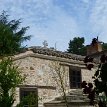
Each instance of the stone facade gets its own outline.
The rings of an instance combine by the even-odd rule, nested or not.
[[[97,104],[94,106],[93,106],[89,104],[89,100],[87,96],[88,95],[84,95],[81,89],[73,89],[66,95],[68,106],[69,107],[98,107]],[[59,98],[55,98],[55,100],[49,102],[44,104],[45,107],[66,107],[66,105],[62,99],[62,97],[57,97]]]
[[[82,82],[84,80],[88,80],[90,81],[93,75],[92,71],[89,72],[85,67],[84,63],[83,62],[84,57],[82,56],[81,56],[70,54],[65,53],[53,50],[41,49],[38,48],[34,49],[30,48],[32,49],[27,50],[26,52],[15,55],[13,59],[14,59],[14,63],[19,66],[20,70],[22,71],[22,75],[26,77],[25,82],[20,86],[16,89],[16,100],[14,106],[18,103],[19,103],[20,99],[20,87],[36,87],[38,90],[38,95],[40,100],[39,101],[39,106],[43,105],[43,103],[53,100],[55,97],[60,96],[59,86],[55,80],[56,75],[55,72],[57,71],[55,71],[60,65],[62,70],[63,71],[65,72],[64,77],[64,81],[66,89],[68,92],[70,89],[69,72],[69,67],[70,67],[76,70],[76,69],[80,69],[82,78]]]
[[[95,73],[95,69],[90,70],[90,71],[85,69],[81,69],[82,79],[82,81],[93,82],[91,77],[93,77]]]

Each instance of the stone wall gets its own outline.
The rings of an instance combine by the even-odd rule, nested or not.
[[[39,105],[43,105],[44,102],[48,102],[54,99],[55,97],[60,96],[60,84],[57,77],[57,70],[58,72],[60,67],[63,75],[64,73],[63,81],[64,79],[64,86],[65,86],[67,91],[69,92],[70,87],[69,78],[69,66],[76,70],[77,69],[81,69],[82,81],[85,80],[91,81],[91,77],[93,76],[94,72],[86,70],[85,66],[84,65],[83,61],[72,59],[63,58],[52,56],[37,54],[36,52],[36,54],[30,51],[29,52],[20,54],[16,56],[15,55],[14,63],[19,66],[20,71],[21,69],[22,75],[26,77],[25,81],[23,85],[31,86],[39,88],[38,89],[38,95],[40,100],[39,101]],[[18,104],[20,99],[19,99],[20,97],[19,92],[19,88],[17,88],[16,91],[16,100],[14,105]]]
[[[39,58],[31,57],[27,57],[19,59],[18,59],[13,62],[17,65],[19,65],[19,68],[22,72],[22,76],[23,74],[26,78],[25,81],[23,85],[27,85],[36,86],[38,89],[39,100],[39,104],[41,104],[48,101],[52,100],[54,97],[59,95],[59,89],[58,85],[55,80],[54,77],[57,77],[53,74],[55,74],[55,70],[52,69],[59,67],[56,65],[56,63],[57,62],[58,65],[59,62],[58,61],[55,61],[47,60]],[[63,67],[65,68],[65,74],[64,79],[66,88],[68,89],[69,87],[69,67],[67,66]],[[19,104],[19,90],[17,87],[16,93],[16,97],[17,97],[15,102],[15,106],[18,102]],[[50,87],[57,87],[56,89],[54,88],[47,88]],[[48,87],[45,87],[46,86]]]
[[[82,81],[90,82],[94,81],[92,79],[93,75],[94,77],[95,69],[89,70],[85,69],[81,69],[82,79]]]

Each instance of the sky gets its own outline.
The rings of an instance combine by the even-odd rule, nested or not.
[[[67,51],[69,41],[73,39],[75,37],[84,37],[85,39],[85,44],[90,44],[92,39],[93,38],[98,36],[100,41],[106,42],[107,44],[107,0],[0,0],[0,12],[1,14],[3,10],[7,11],[10,16],[10,20],[13,19],[20,19],[20,17],[22,22],[21,26],[28,26],[30,27],[26,33],[28,35],[32,35],[32,36],[31,40],[25,43],[27,46],[43,46],[43,41],[46,40],[48,44],[48,47],[55,47],[56,44],[57,51],[58,50],[63,51]]]

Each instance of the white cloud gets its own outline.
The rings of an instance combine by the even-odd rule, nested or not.
[[[89,3],[91,1],[89,0],[81,0],[85,3]]]
[[[22,18],[22,26],[30,26],[30,29],[28,30],[28,34],[34,35],[33,36],[30,42],[28,42],[28,45],[41,45],[43,41],[43,40],[47,40],[49,44],[50,47],[53,47],[55,43],[56,41],[58,49],[62,50],[66,50],[67,49],[69,40],[73,38],[75,36],[83,36],[87,39],[85,40],[88,41],[92,39],[92,37],[100,35],[100,39],[106,42],[107,42],[107,32],[107,6],[107,1],[105,0],[81,0],[75,1],[71,0],[65,1],[67,0],[63,0],[63,2],[60,0],[0,0],[0,10],[7,10],[9,13],[11,17],[9,18],[14,19],[12,18],[17,19]],[[56,3],[53,2],[57,1],[56,2]],[[60,3],[60,7],[59,5]]]
[[[10,18],[23,18],[23,25],[27,26],[28,24],[30,27],[30,28],[28,32],[29,34],[34,35],[30,42],[27,43],[30,45],[39,45],[43,40],[47,40],[49,42],[49,46],[51,47],[54,46],[55,42],[60,45],[58,45],[58,49],[65,50],[67,47],[69,40],[77,34],[79,30],[78,29],[76,21],[71,17],[64,12],[61,8],[53,4],[53,0],[30,0],[12,0],[8,1],[8,0],[2,3],[5,4],[6,7],[10,2],[10,6],[8,6],[8,9],[11,14],[12,17]]]
[[[45,34],[48,37],[47,40],[52,48],[52,45],[53,47],[56,41],[58,45],[57,44],[58,49],[64,50],[68,48],[68,44],[69,40],[73,38],[73,37],[78,35],[79,33],[78,25],[77,24],[75,20],[73,20],[75,19],[71,17],[65,13],[62,9],[57,6],[53,6],[52,10],[53,11],[49,13],[51,14],[53,20],[47,24],[49,25],[45,26],[47,27],[42,29]]]
[[[99,35],[99,37],[102,41],[107,42],[107,29],[106,31],[107,27],[107,1],[105,0],[96,0],[96,2],[93,8],[92,7],[92,11],[90,17],[90,24],[92,28],[92,30],[95,34]]]

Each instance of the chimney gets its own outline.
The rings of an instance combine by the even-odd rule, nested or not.
[[[98,37],[97,39],[95,38],[91,41],[93,42],[89,45],[87,45],[87,55],[89,55],[99,52],[103,51],[102,50],[102,46],[101,42],[98,41]]]

